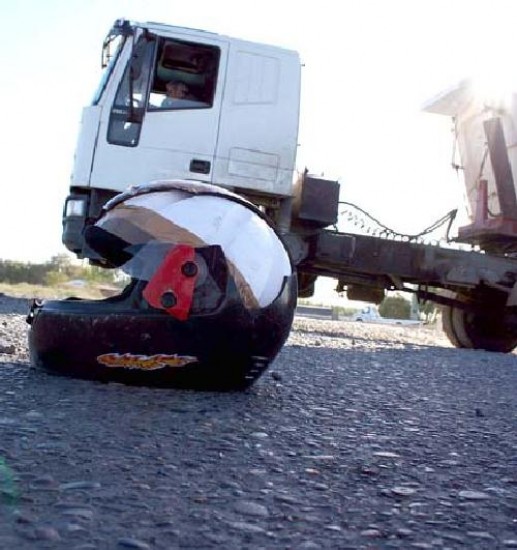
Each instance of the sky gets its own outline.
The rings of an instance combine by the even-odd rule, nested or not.
[[[122,17],[138,21],[154,21],[202,29],[249,40],[274,44],[299,51],[303,64],[298,168],[340,180],[342,200],[356,203],[386,225],[402,232],[417,232],[453,208],[462,206],[463,186],[450,166],[452,155],[451,120],[421,111],[425,102],[469,75],[504,71],[514,63],[514,27],[517,16],[517,0],[321,0],[315,4],[293,0],[249,2],[229,0],[184,2],[173,0],[1,0],[2,31],[0,38],[1,159],[0,164],[0,259],[43,262],[66,250],[61,243],[61,217],[63,202],[67,194],[82,107],[90,102],[101,74],[100,59],[102,41],[115,19]]]

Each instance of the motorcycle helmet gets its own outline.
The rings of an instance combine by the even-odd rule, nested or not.
[[[120,294],[101,300],[69,299],[34,303],[29,314],[29,348],[32,365],[48,372],[75,377],[142,385],[215,390],[243,389],[250,386],[272,362],[289,335],[296,305],[297,291],[296,275],[286,247],[265,216],[258,208],[238,195],[216,186],[175,179],[130,188],[107,203],[98,221],[84,232],[86,241],[110,266],[119,268],[130,277],[130,282]]]

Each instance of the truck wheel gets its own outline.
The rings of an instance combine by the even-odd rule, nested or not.
[[[454,307],[445,306],[442,311],[442,325],[445,333],[453,345],[460,348],[481,349],[496,352],[511,352],[517,345],[517,330],[512,318],[514,315],[506,308],[501,308],[470,310],[466,310]]]
[[[469,347],[462,344],[459,339],[455,331],[452,318],[453,308],[449,306],[441,306],[442,320],[442,328],[445,334],[454,347],[461,348]]]
[[[308,273],[302,272],[298,272],[298,298],[308,298],[314,296],[315,286],[315,282],[318,276]]]

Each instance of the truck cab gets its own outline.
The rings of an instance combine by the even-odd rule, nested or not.
[[[95,255],[86,245],[83,238],[84,228],[96,220],[107,200],[131,186],[159,180],[186,179],[215,184],[232,190],[277,214],[292,196],[298,133],[301,60],[296,52],[272,46],[255,43],[198,30],[153,23],[139,23],[117,20],[103,44],[104,73],[91,104],[83,110],[69,194],[65,201],[63,216],[63,244],[79,257],[95,259]],[[167,91],[180,84],[183,98],[168,97]]]

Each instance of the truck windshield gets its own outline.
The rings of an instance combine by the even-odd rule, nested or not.
[[[103,44],[102,55],[102,66],[104,69],[99,85],[92,99],[92,104],[96,105],[100,100],[108,82],[112,72],[125,43],[127,37],[119,34],[115,35],[112,34],[107,36]]]

